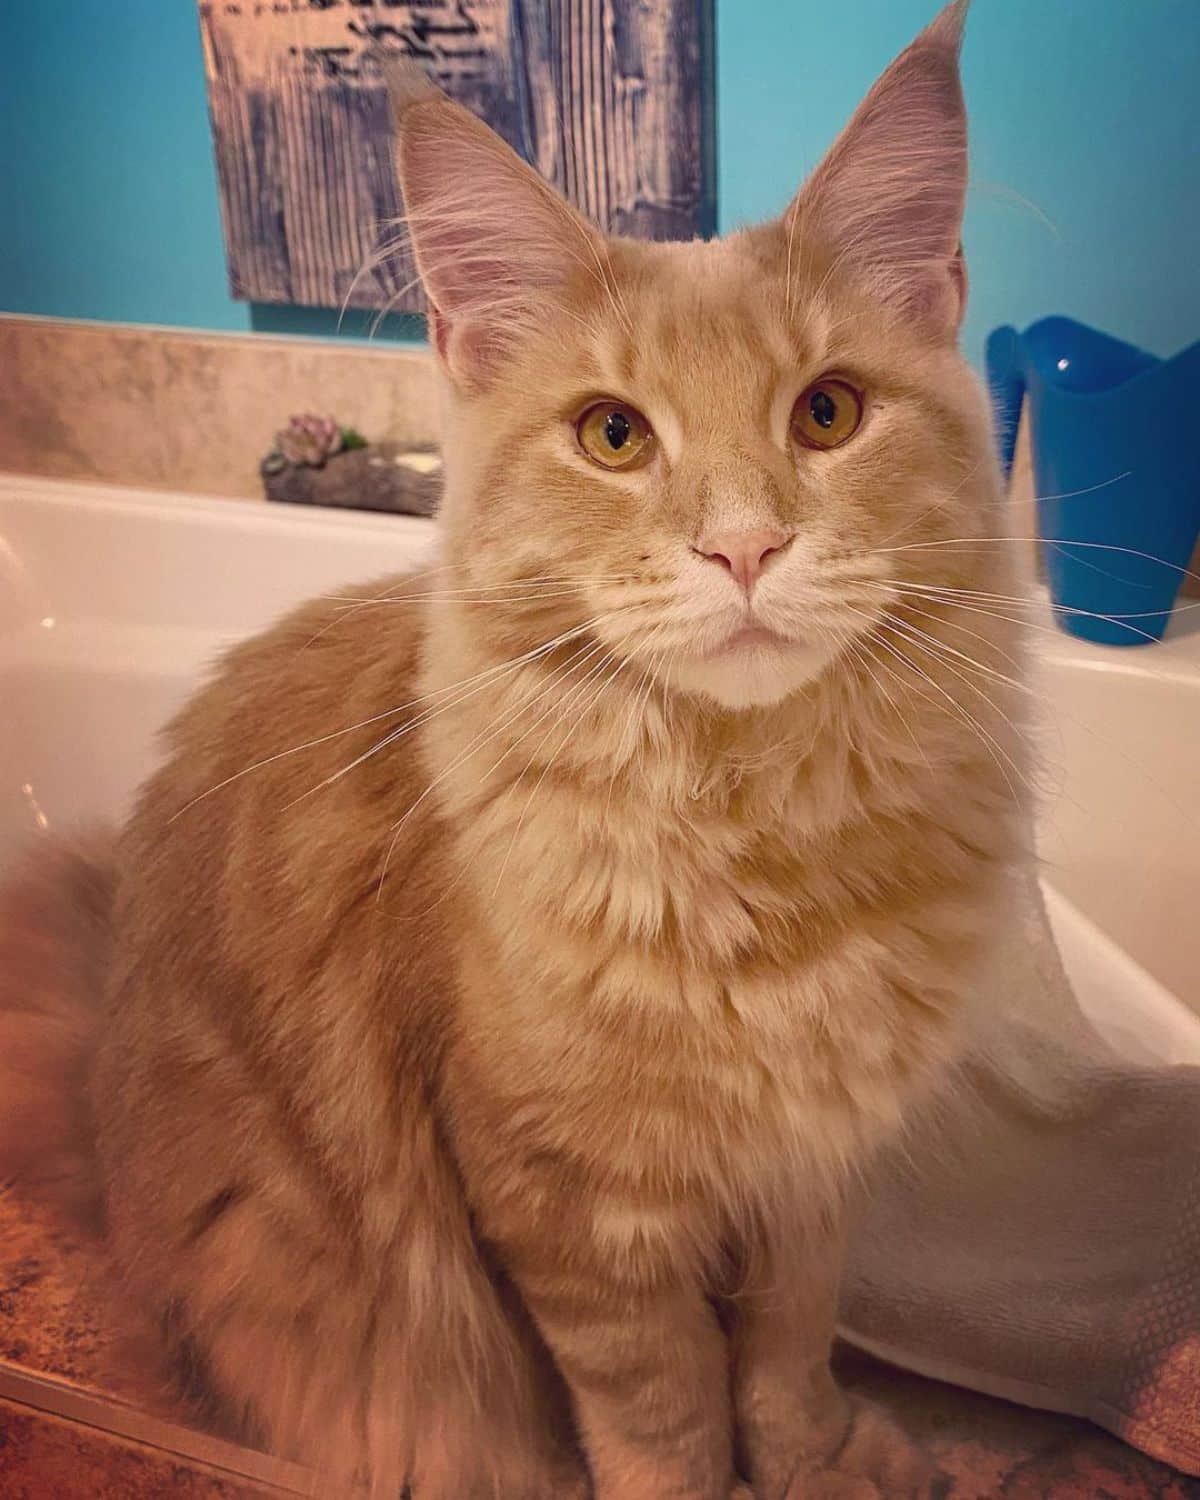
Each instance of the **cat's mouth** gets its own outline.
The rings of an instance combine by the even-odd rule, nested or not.
[[[737,629],[727,640],[723,649],[728,650],[743,649],[762,646],[774,646],[786,644],[785,639],[772,630],[759,624],[747,624]]]
[[[753,650],[778,649],[795,643],[756,621],[746,621],[733,630],[723,641],[703,653],[704,657],[709,659],[734,653],[748,652]]]

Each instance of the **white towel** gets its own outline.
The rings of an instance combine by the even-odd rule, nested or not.
[[[1031,876],[1019,900],[1022,917],[998,956],[976,1040],[957,1080],[883,1164],[869,1214],[854,1245],[842,1305],[842,1335],[874,1354],[926,1375],[1033,1406],[1090,1418],[1140,1449],[1190,1474],[1200,1475],[1200,1022],[1060,899],[1051,897],[1053,916],[1084,1007],[1072,991],[1039,888]]]

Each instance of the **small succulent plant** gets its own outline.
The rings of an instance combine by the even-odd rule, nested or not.
[[[278,431],[275,442],[278,450],[290,463],[320,468],[345,445],[345,436],[339,424],[331,418],[308,414],[292,416],[286,428]],[[358,446],[352,442],[349,446]]]

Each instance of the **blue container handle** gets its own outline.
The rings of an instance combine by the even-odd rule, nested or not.
[[[1005,482],[1010,478],[1013,464],[1020,416],[1026,388],[1022,342],[1017,330],[1008,325],[993,330],[986,343],[986,372],[997,423],[997,441]]]

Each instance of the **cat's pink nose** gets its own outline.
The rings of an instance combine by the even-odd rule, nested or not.
[[[702,538],[695,550],[726,568],[737,582],[749,593],[763,570],[769,558],[783,548],[791,538],[787,533],[772,527],[744,531],[715,533]]]

